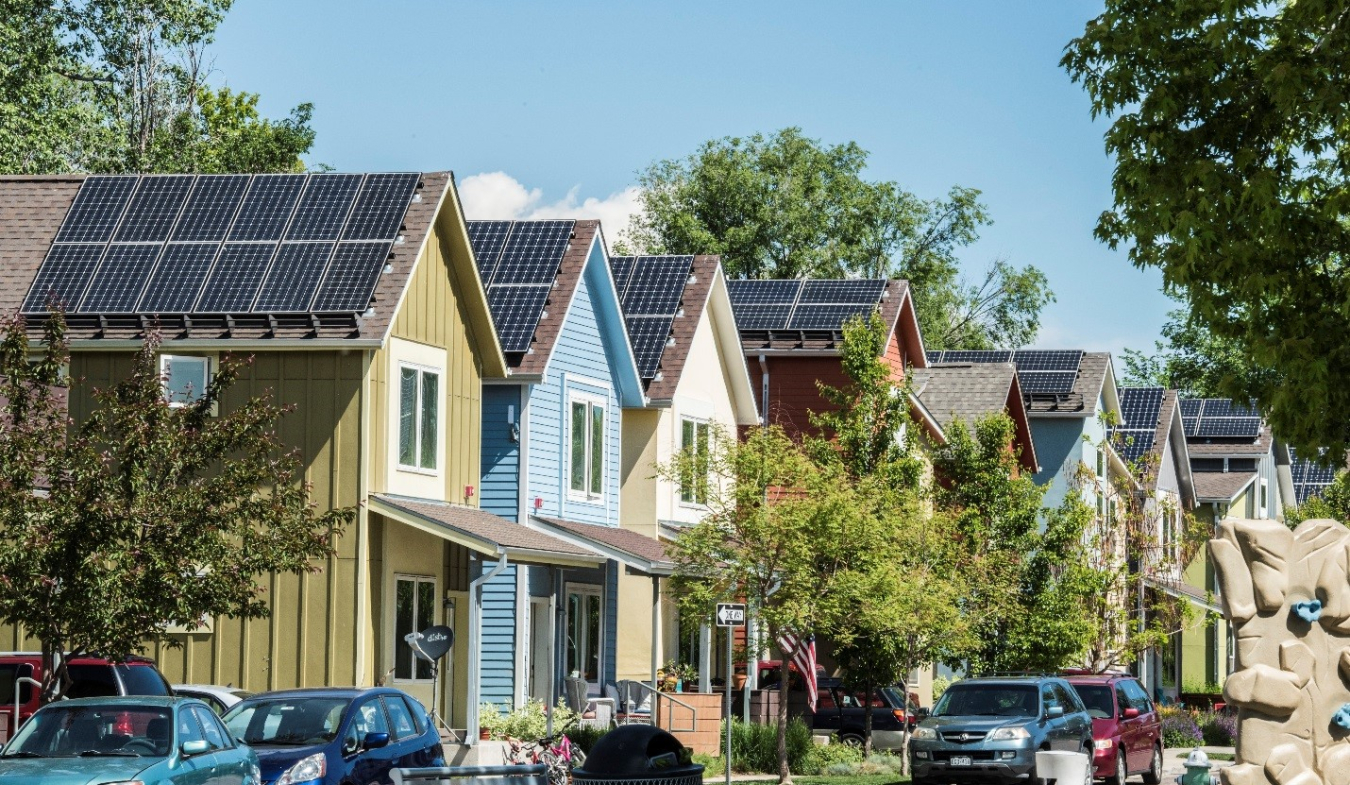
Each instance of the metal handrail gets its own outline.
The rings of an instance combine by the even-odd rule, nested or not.
[[[652,715],[654,723],[657,719],[660,711],[659,703],[663,698],[688,710],[691,715],[691,725],[687,728],[674,728],[674,716],[673,709],[670,713],[671,725],[667,730],[678,732],[695,732],[697,728],[697,709],[691,705],[673,697],[673,693],[661,692],[641,681],[633,681],[629,683],[653,694],[652,704],[653,708]]]
[[[417,768],[396,768],[391,771],[391,778],[396,785],[407,783],[445,783],[457,780],[480,784],[488,781],[502,782],[507,778],[512,778],[515,783],[529,783],[529,785],[547,785],[548,781],[547,766],[543,764],[521,765],[439,767]],[[502,785],[510,785],[509,780]]]

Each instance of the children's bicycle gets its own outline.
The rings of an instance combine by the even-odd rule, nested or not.
[[[514,764],[544,764],[547,768],[550,785],[566,785],[570,783],[573,769],[584,765],[585,755],[580,748],[573,744],[562,730],[557,734],[534,741],[510,739],[507,751],[508,760]]]

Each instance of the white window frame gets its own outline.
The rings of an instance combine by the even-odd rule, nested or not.
[[[428,684],[432,682],[432,677],[416,678],[418,657],[410,652],[412,657],[411,668],[412,678],[397,677],[399,646],[397,631],[397,595],[399,583],[403,581],[413,582],[413,623],[415,628],[418,615],[419,587],[426,582],[432,585],[432,601],[431,622],[434,626],[437,622],[437,607],[440,598],[438,580],[433,576],[416,574],[394,573],[390,596],[390,626],[391,660],[393,664],[392,681],[396,683],[419,684]]]
[[[695,449],[697,449],[698,432],[699,428],[705,429],[706,448],[709,458],[712,453],[713,430],[711,421],[705,418],[682,416],[680,420],[679,438],[680,442],[679,449],[681,454],[691,446],[684,443],[684,429],[687,423],[694,426]],[[712,485],[707,472],[703,479],[705,485],[703,502],[698,500],[697,488],[692,489],[691,499],[685,499],[685,490],[682,477],[677,483],[677,496],[680,506],[695,509],[707,509],[707,502],[708,490]],[[692,481],[697,482],[696,476]]]
[[[158,368],[161,380],[161,387],[165,400],[171,408],[185,408],[193,403],[204,394],[216,374],[218,358],[214,355],[161,353],[158,357]],[[169,363],[176,361],[187,361],[185,360],[199,361],[205,364],[205,386],[199,390],[194,390],[196,398],[192,401],[180,401],[171,399],[168,384]]]
[[[1259,517],[1263,519],[1267,517],[1269,508],[1268,499],[1269,484],[1267,478],[1261,478],[1259,481],[1258,497]]]
[[[395,415],[395,426],[393,450],[397,467],[401,471],[416,473],[431,476],[440,476],[442,461],[442,435],[444,419],[443,405],[445,373],[439,368],[411,362],[399,361],[396,365],[396,373],[394,381]],[[428,374],[437,376],[436,426],[434,458],[436,464],[430,468],[420,465],[423,423],[423,377]],[[402,382],[404,368],[417,372],[415,388],[413,443],[415,464],[403,463],[401,452],[402,394]]]
[[[606,397],[582,392],[570,392],[567,399],[564,427],[566,451],[567,491],[570,500],[592,503],[604,503],[608,488],[608,444],[610,437],[610,404]],[[573,407],[578,404],[585,404],[587,408],[584,448],[584,461],[585,471],[581,490],[574,488],[573,458]],[[591,490],[593,476],[591,472],[594,461],[593,424],[594,410],[597,406],[602,410],[604,430],[600,456],[600,490],[597,494]]]
[[[564,647],[563,656],[564,666],[567,660],[566,645],[572,629],[572,621],[568,599],[573,594],[597,598],[599,609],[599,626],[596,642],[597,681],[588,683],[594,684],[603,682],[605,678],[606,604],[605,586],[585,583],[565,583],[563,597],[564,607],[564,628],[562,638]],[[580,649],[578,659],[583,663],[590,653],[589,649]],[[570,677],[572,673],[568,672],[565,676]],[[584,675],[579,673],[578,677],[584,678]]]

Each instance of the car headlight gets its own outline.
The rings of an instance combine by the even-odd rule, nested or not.
[[[1031,736],[1024,726],[1008,726],[996,729],[988,735],[988,740],[993,741],[1003,741],[1027,739]]]
[[[280,778],[276,781],[275,785],[294,785],[319,779],[326,775],[326,757],[321,753],[304,758],[285,771]]]
[[[923,727],[922,726],[915,729],[912,734],[912,738],[915,740],[932,740],[937,738],[936,732],[933,728]]]
[[[1097,750],[1108,750],[1112,748],[1114,744],[1114,740],[1109,738],[1103,739],[1094,740],[1094,748]]]

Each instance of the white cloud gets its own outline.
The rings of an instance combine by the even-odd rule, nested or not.
[[[459,183],[459,191],[467,219],[507,219],[526,220],[580,218],[599,219],[607,242],[612,246],[626,230],[631,216],[640,212],[639,189],[633,185],[603,198],[591,197],[579,198],[579,186],[572,188],[561,200],[546,202],[541,188],[529,189],[508,174],[499,171],[468,176]]]

